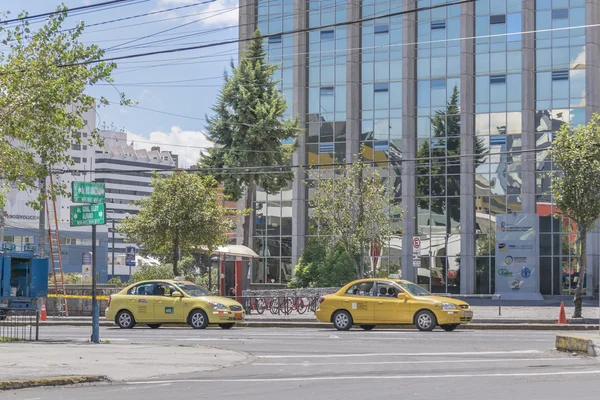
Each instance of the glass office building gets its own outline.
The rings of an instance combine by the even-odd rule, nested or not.
[[[336,171],[319,166],[349,159],[360,152],[377,167],[405,211],[401,234],[384,247],[376,268],[382,273],[401,271],[404,278],[415,281],[435,292],[491,294],[495,292],[495,215],[511,213],[536,213],[540,216],[539,241],[540,292],[544,295],[570,295],[579,277],[575,231],[569,220],[553,218],[556,211],[549,190],[548,172],[554,169],[550,151],[555,133],[563,123],[584,124],[600,106],[600,0],[477,0],[458,5],[444,0],[240,0],[240,38],[249,38],[256,28],[271,36],[265,41],[270,60],[280,65],[281,90],[289,104],[289,115],[298,115],[305,126],[293,164],[310,165],[319,170],[318,179],[333,177]],[[283,283],[289,279],[309,234],[319,234],[310,228],[310,186],[303,183],[307,176],[299,173],[294,184],[277,196],[256,195],[255,245],[262,265],[254,271],[253,281]],[[600,246],[598,231],[588,238],[588,295],[597,287]],[[417,236],[421,238],[421,268],[413,268],[412,241]]]

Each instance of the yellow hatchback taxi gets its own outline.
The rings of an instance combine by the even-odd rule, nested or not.
[[[332,322],[335,328],[339,330],[349,330],[354,325],[358,325],[365,330],[371,330],[377,325],[393,324],[402,325],[415,325],[420,331],[432,331],[437,325],[446,331],[453,331],[461,324],[469,323],[472,319],[473,313],[469,305],[465,302],[451,298],[434,296],[422,287],[408,281],[392,279],[363,279],[351,282],[335,293],[322,297],[316,313],[317,320],[321,322]]]
[[[106,320],[113,320],[121,329],[131,329],[137,324],[144,324],[156,330],[163,324],[188,324],[195,329],[204,329],[210,324],[217,324],[224,329],[230,329],[238,322],[244,321],[245,313],[241,304],[234,300],[218,296],[213,296],[205,289],[193,283],[173,280],[154,280],[138,282],[128,287],[117,294],[110,296],[106,310]]]

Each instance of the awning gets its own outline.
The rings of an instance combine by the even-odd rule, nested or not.
[[[244,257],[255,258],[259,258],[258,254],[248,247],[243,245],[228,245],[224,246],[219,246],[212,254],[217,254],[229,256]]]

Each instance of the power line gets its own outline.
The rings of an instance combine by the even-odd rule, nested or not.
[[[341,26],[345,26],[355,24],[386,18],[435,9],[474,2],[476,0],[460,0],[460,1],[425,7],[418,8],[411,10],[403,11],[354,20],[319,26],[281,32],[281,33],[261,35],[257,37],[263,39],[273,37],[277,37],[285,35],[308,32]],[[59,67],[63,67],[83,65],[107,61],[114,61],[124,59],[136,58],[160,54],[166,54],[199,49],[215,47],[243,42],[252,41],[254,38],[247,38],[225,41],[221,41],[203,45],[164,50],[151,52],[134,54],[97,60],[90,60],[77,63],[59,65]]]
[[[124,3],[131,2],[137,0],[112,0],[110,1],[77,7],[64,10],[70,12],[75,11],[91,9],[119,3]],[[16,22],[24,21],[32,19],[35,19],[52,15],[63,12],[61,10],[55,11],[38,14],[31,16],[27,16],[8,20],[4,21],[0,21],[0,23],[5,24]]]

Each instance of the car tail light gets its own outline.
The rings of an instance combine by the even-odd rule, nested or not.
[[[107,306],[107,308],[110,307],[112,296],[109,296]]]
[[[320,297],[319,301],[319,305],[323,303],[324,302],[326,298],[323,296],[321,297]]]

